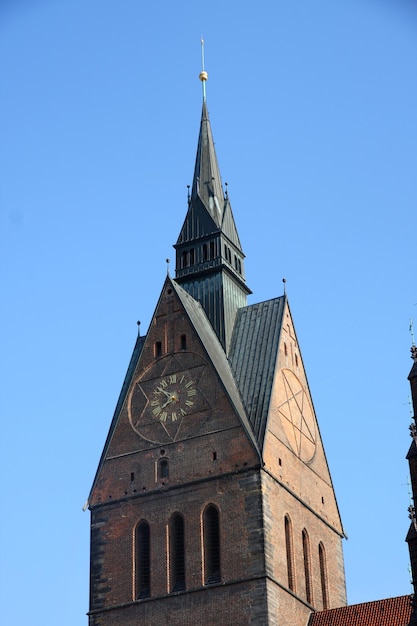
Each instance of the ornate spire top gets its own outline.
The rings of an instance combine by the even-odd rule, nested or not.
[[[415,363],[416,361],[417,363],[417,347],[416,345],[412,345],[411,350],[411,357]]]
[[[199,75],[199,78],[202,83],[203,93],[203,101],[205,104],[206,100],[206,89],[205,84],[208,78],[208,74],[205,70],[204,55],[204,40],[205,39],[201,38],[201,46],[202,66],[202,70]]]

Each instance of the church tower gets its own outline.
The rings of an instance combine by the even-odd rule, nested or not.
[[[203,104],[194,176],[185,220],[176,243],[176,278],[166,277],[148,331],[137,339],[88,501],[91,517],[91,558],[89,626],[131,626],[135,624],[183,626],[201,623],[219,626],[305,626],[312,611],[344,605],[346,601],[342,546],[343,530],[293,321],[286,295],[248,306],[243,253],[227,192],[223,190],[203,88]],[[206,72],[200,74],[205,89]]]

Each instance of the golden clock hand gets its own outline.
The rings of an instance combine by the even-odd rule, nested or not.
[[[169,396],[168,400],[162,405],[161,406],[161,410],[163,409],[169,404],[173,401],[174,397],[170,396]]]
[[[171,398],[171,394],[170,394],[167,392],[161,387],[157,387],[157,391],[160,392],[161,392],[168,397]]]

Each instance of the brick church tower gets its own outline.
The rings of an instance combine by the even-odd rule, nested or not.
[[[137,339],[88,501],[91,517],[90,626],[176,625],[256,626],[305,626],[312,611],[346,604],[342,543],[344,534],[288,301],[285,295],[257,304],[247,304],[248,289],[244,275],[244,256],[229,200],[222,184],[204,95],[194,176],[185,219],[176,244],[176,278],[166,278],[147,333]],[[203,88],[208,76],[202,71]]]

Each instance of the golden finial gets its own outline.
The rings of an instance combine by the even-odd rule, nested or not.
[[[204,59],[204,40],[205,39],[201,38],[201,43],[202,65],[202,70],[199,75],[199,78],[202,83],[203,91],[203,102],[206,102],[206,89],[205,84],[208,78],[208,74],[205,70]]]

